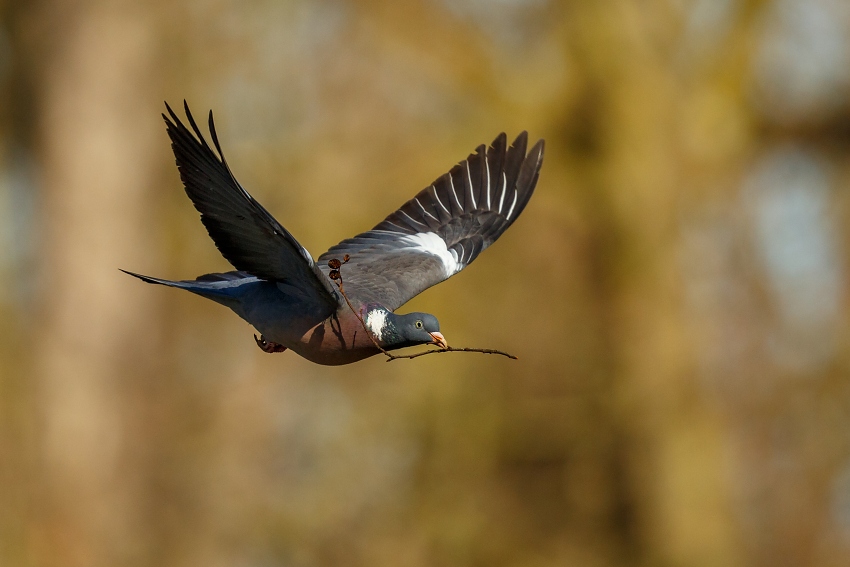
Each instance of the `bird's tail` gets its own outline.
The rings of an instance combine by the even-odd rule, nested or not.
[[[238,289],[240,284],[257,280],[244,272],[232,272],[220,274],[207,274],[194,280],[187,280],[175,281],[151,277],[121,269],[119,270],[145,282],[183,289],[212,300],[232,308],[239,302]]]

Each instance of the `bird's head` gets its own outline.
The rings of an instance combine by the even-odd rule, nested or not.
[[[436,317],[430,314],[416,312],[403,315],[394,314],[382,308],[370,310],[364,319],[367,326],[374,336],[385,349],[389,350],[424,344],[434,344],[442,348],[447,348],[448,344],[439,330],[440,326]]]

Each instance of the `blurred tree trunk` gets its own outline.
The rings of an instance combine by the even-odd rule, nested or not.
[[[142,287],[126,290],[133,283],[117,270],[122,265],[143,265],[149,237],[148,198],[154,182],[156,137],[156,39],[152,19],[132,5],[121,7],[104,1],[83,3],[46,2],[36,20],[47,27],[52,45],[44,50],[38,116],[38,146],[43,173],[42,217],[43,247],[41,257],[45,299],[38,340],[49,346],[39,351],[39,403],[42,414],[42,483],[39,507],[41,521],[34,540],[35,563],[68,566],[128,565],[143,551],[132,538],[139,538],[144,504],[139,484],[145,472],[127,462],[139,447],[125,447],[132,410],[132,379],[143,374],[138,369],[126,375],[120,369],[130,357],[153,358],[156,339],[150,336],[150,297]],[[144,432],[134,432],[133,443],[145,442]]]
[[[583,58],[588,103],[571,116],[567,131],[584,125],[599,141],[580,153],[586,165],[577,164],[590,191],[585,207],[591,228],[591,247],[599,258],[596,273],[598,298],[613,359],[607,361],[611,374],[610,395],[611,418],[621,437],[615,462],[625,479],[626,503],[634,507],[625,527],[643,562],[677,565],[710,566],[737,566],[744,560],[731,524],[730,496],[724,478],[722,423],[700,400],[695,375],[694,351],[687,338],[678,265],[678,229],[681,193],[688,180],[679,143],[677,104],[684,92],[674,63],[678,19],[660,9],[644,12],[636,4],[617,0],[598,3],[570,3],[569,16],[572,46]]]

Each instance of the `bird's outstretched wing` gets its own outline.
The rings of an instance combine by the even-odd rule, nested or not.
[[[217,154],[207,143],[184,100],[184,109],[194,135],[186,128],[166,102],[169,117],[163,114],[181,178],[187,194],[201,215],[201,219],[213,241],[224,257],[237,269],[267,280],[287,283],[326,306],[335,306],[337,302],[332,284],[316,264],[307,250],[263,207],[240,185],[231,172],[218,141],[211,111],[209,115],[209,129]]]
[[[483,144],[464,161],[458,164],[372,229],[341,242],[320,256],[318,262],[321,269],[328,273],[327,261],[349,254],[350,260],[342,269],[346,293],[353,299],[366,303],[379,303],[393,311],[424,290],[450,277],[468,265],[512,224],[524,209],[534,190],[542,163],[544,144],[543,140],[538,141],[526,155],[527,133],[523,131],[508,148],[505,133],[500,134],[488,149]]]

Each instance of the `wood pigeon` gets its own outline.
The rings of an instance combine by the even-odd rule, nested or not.
[[[463,270],[519,217],[534,192],[543,158],[544,140],[540,140],[527,152],[527,132],[522,132],[509,147],[502,132],[487,149],[484,145],[368,231],[338,243],[314,261],[310,253],[238,183],[225,160],[210,111],[209,128],[215,151],[206,141],[184,101],[185,112],[194,136],[166,103],[168,115],[163,114],[182,182],[213,242],[236,271],[205,274],[194,280],[172,281],[126,272],[146,282],[184,289],[227,306],[261,333],[258,345],[267,352],[280,352],[288,349],[313,362],[328,365],[348,364],[380,353],[376,343],[385,351],[422,344],[448,346],[435,316],[425,313],[395,314],[396,309],[421,292]],[[342,271],[344,298],[334,280],[338,274],[333,266]],[[346,257],[350,258],[340,269],[339,264]]]

